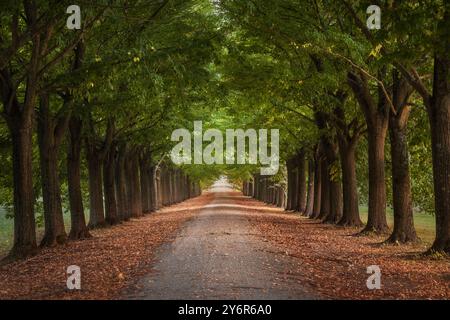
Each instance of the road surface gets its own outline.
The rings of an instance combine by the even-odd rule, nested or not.
[[[153,272],[138,280],[134,289],[128,288],[124,295],[125,299],[263,299],[315,299],[311,290],[300,284],[292,275],[292,270],[298,269],[299,261],[274,248],[269,242],[265,241],[263,235],[254,234],[254,228],[251,228],[251,213],[246,212],[245,206],[235,204],[241,195],[233,191],[230,185],[224,179],[215,183],[209,191],[214,193],[214,200],[203,208],[197,216],[185,224],[179,231],[174,241],[161,246],[157,252]]]

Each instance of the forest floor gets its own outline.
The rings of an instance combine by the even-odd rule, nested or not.
[[[261,236],[287,255],[298,259],[302,270],[292,270],[297,276],[300,282],[311,286],[317,294],[326,299],[450,299],[450,260],[443,258],[426,256],[422,255],[428,248],[428,243],[404,245],[387,245],[383,243],[387,236],[358,236],[359,229],[339,227],[302,217],[298,214],[289,213],[276,209],[270,212],[262,208],[255,207],[262,204],[249,198],[242,202],[247,206],[255,208],[248,210],[252,217],[253,227]],[[369,290],[366,285],[368,277],[372,274],[367,274],[367,266],[377,265],[381,272],[381,289]]]
[[[100,229],[91,231],[92,238],[79,241],[72,241],[62,246],[44,249],[37,255],[31,258],[6,265],[0,266],[0,299],[113,299],[117,297],[119,292],[133,279],[146,274],[150,272],[155,250],[166,241],[170,241],[182,224],[195,216],[202,207],[211,201],[212,194],[207,194],[147,215],[138,219],[134,219],[109,228]],[[68,290],[66,285],[67,277],[67,267],[72,265],[79,266],[81,271],[81,290]]]
[[[429,299],[450,298],[450,261],[441,259],[434,259],[419,255],[427,249],[425,244],[403,246],[381,245],[384,237],[358,237],[353,235],[359,230],[322,224],[248,198],[226,186],[217,186],[201,196],[117,226],[93,231],[93,238],[69,243],[63,246],[44,250],[35,257],[0,267],[0,299],[202,299]],[[69,291],[66,286],[66,270],[71,264],[81,267],[82,290]],[[381,290],[369,290],[366,285],[367,269],[371,265],[378,265],[381,271]]]

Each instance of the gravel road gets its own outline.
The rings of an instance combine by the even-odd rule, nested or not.
[[[297,281],[291,270],[298,269],[299,261],[279,251],[264,240],[264,236],[256,234],[249,221],[251,213],[246,212],[244,207],[234,204],[240,197],[225,180],[217,181],[208,192],[213,192],[214,200],[200,211],[199,215],[185,224],[179,231],[173,242],[164,244],[158,250],[152,272],[138,280],[134,289],[129,288],[124,296],[125,299],[279,299],[315,299],[311,290]]]

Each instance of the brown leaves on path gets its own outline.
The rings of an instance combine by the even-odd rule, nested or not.
[[[450,299],[450,261],[443,259],[438,260],[420,255],[428,248],[423,245],[383,245],[384,237],[355,236],[359,229],[339,227],[332,225],[325,224],[271,207],[264,208],[264,204],[251,199],[242,199],[241,204],[248,207],[249,218],[255,231],[275,246],[280,251],[291,256],[299,262],[297,270],[292,270],[301,283],[305,283],[324,298],[339,299]],[[367,267],[373,265],[378,265],[381,270],[381,290],[369,290],[365,284],[368,278]]]
[[[156,248],[166,241],[170,240],[178,228],[197,213],[201,207],[210,202],[213,195],[207,194],[144,216],[139,219],[133,219],[116,226],[92,231],[93,238],[80,241],[69,242],[65,245],[42,250],[39,254],[31,258],[6,265],[0,267],[0,299],[109,299],[120,298],[119,294],[120,290],[128,285],[132,279],[149,272],[153,254]],[[67,290],[67,267],[71,265],[78,265],[81,270],[81,290]]]

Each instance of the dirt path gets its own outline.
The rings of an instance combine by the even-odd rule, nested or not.
[[[124,299],[310,299],[315,297],[308,288],[300,284],[297,278],[292,274],[292,270],[300,270],[299,261],[278,250],[254,232],[249,221],[249,214],[242,205],[235,204],[241,202],[243,197],[233,190],[224,180],[215,184],[210,191],[214,196],[212,202],[204,207],[199,214],[182,228],[173,242],[162,245],[156,254],[154,271],[137,281],[134,287],[126,289]]]

